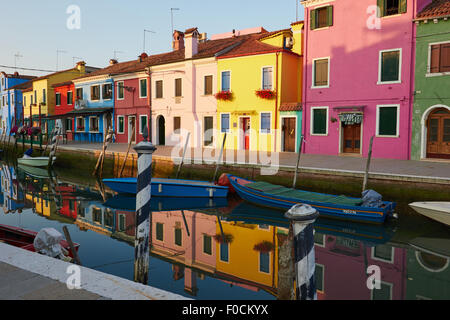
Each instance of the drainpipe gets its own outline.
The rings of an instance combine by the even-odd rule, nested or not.
[[[149,112],[147,124],[148,128],[149,136],[149,140],[151,143],[152,139],[152,121],[151,116],[152,112],[151,95],[152,97],[151,87],[152,89],[151,83],[150,68],[146,68],[145,71],[148,76],[147,79],[148,77],[147,83],[148,81],[148,94],[147,101],[148,99]]]
[[[414,66],[415,58],[415,51],[416,27],[415,22],[412,22],[411,43],[410,69],[410,85],[409,94],[408,117],[408,134],[407,159],[411,161],[411,154],[412,132],[412,111],[414,104],[414,98],[415,82],[414,84],[415,76],[415,70]],[[413,20],[416,15],[416,3],[417,2],[413,1]]]
[[[277,115],[279,91],[278,78],[279,63],[278,61],[279,53],[277,50],[276,55],[276,91],[275,108],[274,113],[275,111],[275,116],[274,135],[274,145],[273,152],[276,152],[277,148],[277,129],[278,113]]]
[[[308,27],[309,27],[307,22],[303,27],[305,32],[304,31],[303,60],[303,70],[302,89],[303,93],[302,98],[302,134],[306,139],[306,122],[307,112],[306,103],[308,79],[307,65],[308,61],[307,59],[308,57],[307,53],[308,49],[308,34],[309,36]],[[306,13],[305,22],[309,21],[310,12],[307,8]],[[306,143],[303,151],[306,153]]]

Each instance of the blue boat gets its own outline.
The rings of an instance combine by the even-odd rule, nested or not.
[[[172,179],[153,178],[151,182],[151,195],[158,197],[175,197],[214,198],[227,197],[228,191],[228,186],[220,186],[210,182],[203,181]],[[103,179],[104,184],[114,191],[119,193],[136,194],[137,184],[137,178],[116,178],[114,179]]]
[[[231,175],[227,175],[231,185],[236,191],[241,198],[252,203],[276,209],[287,210],[297,203],[308,204],[319,211],[320,215],[326,217],[359,222],[383,224],[388,216],[392,214],[396,205],[394,202],[382,201],[381,207],[374,207],[362,206],[363,202],[361,198],[355,198],[311,192],[288,188],[264,182],[256,182]]]

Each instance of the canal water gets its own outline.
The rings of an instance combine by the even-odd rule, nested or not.
[[[286,246],[290,240],[289,223],[281,212],[250,205],[236,197],[221,200],[165,199],[152,198],[151,249],[149,265],[149,285],[194,299],[222,300],[231,299],[261,300],[286,299],[294,286],[292,275],[284,262]],[[364,299],[400,300],[411,299],[450,299],[450,228],[414,213],[405,203],[399,203],[399,219],[380,226],[349,223],[319,218],[314,224],[315,282],[318,300],[337,299],[351,300]],[[67,226],[73,240],[80,244],[79,257],[84,266],[107,273],[133,280],[134,264],[135,198],[116,194],[96,180],[68,178],[61,174],[51,178],[45,170],[20,167],[1,162],[0,223],[37,231],[47,227],[53,227],[62,233],[62,227]],[[371,266],[379,267],[381,283],[380,289],[369,289],[367,269]]]

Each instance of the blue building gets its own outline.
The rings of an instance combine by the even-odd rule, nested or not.
[[[109,67],[90,73],[90,74],[72,81],[75,86],[75,106],[74,110],[66,115],[74,118],[73,141],[92,142],[103,142],[104,136],[108,129],[114,130],[114,81],[108,71]],[[111,63],[111,67],[116,63],[113,59]]]
[[[22,92],[21,90],[28,86],[28,82],[37,77],[31,76],[19,75],[17,72],[13,74],[7,74],[1,71],[0,76],[0,133],[4,134],[5,130],[8,136],[12,128],[16,123],[19,124],[21,123],[23,109],[22,102]]]

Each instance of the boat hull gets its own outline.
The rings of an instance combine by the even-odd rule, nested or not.
[[[395,203],[389,202],[385,202],[385,208],[377,208],[354,206],[339,205],[305,200],[301,201],[297,199],[276,196],[253,189],[246,187],[238,181],[254,182],[249,180],[244,179],[230,175],[227,175],[231,184],[241,198],[252,203],[272,208],[283,210],[287,210],[296,204],[299,203],[307,204],[318,210],[320,215],[331,218],[358,222],[382,224],[390,213],[392,213],[395,207]]]
[[[36,157],[32,158],[20,158],[16,161],[18,161],[18,164],[34,167],[46,167],[48,166],[49,158],[47,157]],[[55,156],[53,159],[53,162],[55,162],[56,158]]]
[[[416,212],[434,220],[445,224],[450,226],[450,202],[416,202],[408,205],[413,208]]]
[[[212,198],[227,197],[228,191],[228,187],[219,186],[208,182],[187,180],[163,179],[153,178],[151,184],[151,195],[158,197],[185,197],[208,198]],[[103,182],[112,190],[119,193],[136,194],[137,184],[137,178],[122,178],[120,179],[104,179]]]

